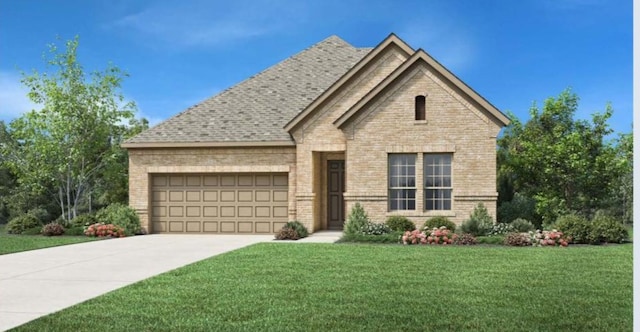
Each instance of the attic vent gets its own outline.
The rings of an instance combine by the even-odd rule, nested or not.
[[[426,111],[425,106],[426,100],[426,96],[422,95],[419,95],[415,97],[415,120],[425,120],[426,118]]]

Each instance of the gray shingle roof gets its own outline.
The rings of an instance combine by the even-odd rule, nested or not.
[[[292,141],[291,136],[283,128],[286,124],[343,75],[372,49],[368,48],[356,48],[336,36],[332,36],[305,50],[186,110],[125,142],[128,143],[162,143],[253,142]]]

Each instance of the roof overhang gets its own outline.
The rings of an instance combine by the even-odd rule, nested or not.
[[[130,142],[121,144],[121,147],[128,149],[141,149],[164,148],[199,148],[222,147],[288,147],[295,146],[295,142],[291,141],[263,141],[253,142],[249,141],[247,142],[145,142],[136,143]]]

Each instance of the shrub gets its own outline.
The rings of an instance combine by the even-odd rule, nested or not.
[[[70,225],[72,227],[85,227],[98,222],[93,214],[82,214],[77,216],[71,220]]]
[[[99,223],[95,223],[87,227],[84,234],[91,237],[125,237],[126,233],[124,229],[118,225],[110,224]]]
[[[6,229],[8,234],[22,234],[25,230],[35,228],[41,229],[42,225],[38,218],[31,214],[28,213],[14,218],[7,224]]]
[[[65,233],[65,229],[64,228],[61,224],[57,223],[48,223],[42,227],[42,229],[41,233],[46,236],[59,236]]]
[[[283,226],[283,228],[287,228],[294,229],[298,235],[298,238],[304,238],[308,236],[308,231],[306,227],[301,223],[297,221],[290,221]]]
[[[418,230],[414,230],[410,231],[407,231],[403,234],[401,239],[403,244],[407,245],[410,244],[426,244],[427,242],[427,237],[425,233]]]
[[[589,243],[591,230],[591,225],[589,221],[582,217],[572,214],[564,215],[559,217],[556,222],[554,227],[560,231],[561,231],[567,236],[571,238],[573,243]]]
[[[352,234],[345,234],[336,242],[340,242],[344,243],[347,242],[370,243],[397,243],[401,242],[402,232],[393,231],[390,233],[379,235],[367,235],[362,233]]]
[[[345,224],[344,231],[345,234],[357,234],[361,233],[362,228],[370,221],[362,205],[358,201],[351,210]]]
[[[511,201],[505,202],[502,203],[497,210],[497,218],[499,223],[510,223],[518,218],[522,218],[528,220],[534,220],[539,222],[540,218],[536,216],[535,209],[536,203],[535,199],[516,192]]]
[[[503,245],[506,235],[495,235],[491,236],[480,236],[476,237],[478,244],[499,245]]]
[[[572,239],[561,232],[556,230],[546,231],[542,231],[538,230],[535,232],[529,231],[530,241],[533,246],[561,246],[566,247]]]
[[[487,235],[492,236],[497,235],[501,235],[514,232],[516,231],[514,227],[510,224],[501,223],[497,223],[492,226]]]
[[[387,224],[391,230],[396,231],[412,231],[416,229],[415,223],[407,218],[407,217],[395,215],[396,216],[389,216],[385,222],[386,226]]]
[[[430,231],[427,235],[426,242],[428,244],[440,244],[445,245],[454,243],[457,239],[458,235],[453,233],[452,231],[448,229],[444,226],[439,227],[441,228],[435,228]]]
[[[467,233],[461,234],[463,235],[458,236],[456,241],[455,244],[462,245],[476,245],[477,243],[477,238],[472,235]]]
[[[518,219],[513,220],[510,225],[513,227],[516,232],[526,232],[533,231],[535,230],[535,226],[529,221],[525,219],[520,218],[516,218]]]
[[[29,228],[25,230],[20,234],[22,235],[41,235],[42,230],[42,226],[38,226],[30,228]]]
[[[65,235],[74,236],[80,236],[85,235],[84,232],[84,227],[76,226],[74,227],[72,227],[65,229]]]
[[[513,232],[515,233],[510,233],[505,236],[504,240],[504,244],[510,246],[530,246],[531,244],[531,239],[530,234],[526,233],[517,233]]]
[[[479,203],[474,209],[473,213],[470,216],[461,226],[463,233],[469,233],[475,236],[480,236],[487,235],[493,226],[493,219],[492,219],[483,203]]]
[[[367,235],[380,235],[387,234],[391,232],[391,229],[386,224],[382,224],[378,223],[368,222],[361,230],[362,234]]]
[[[53,219],[50,214],[46,209],[39,207],[31,209],[27,213],[27,214],[31,214],[39,220],[41,224],[50,222]]]
[[[443,226],[450,230],[451,232],[455,232],[456,228],[456,225],[446,217],[441,216],[437,216],[429,219],[424,223],[423,230],[431,230],[434,228],[439,228]]]
[[[622,243],[629,235],[627,229],[613,217],[597,213],[594,217],[592,221],[588,238],[589,243],[593,244],[608,243]]]
[[[139,218],[133,209],[126,205],[119,203],[114,203],[96,212],[95,219],[100,223],[116,225],[122,228],[127,236],[133,235],[139,232],[141,228]]]
[[[283,227],[276,233],[275,238],[277,240],[297,240],[300,238],[298,233],[297,232],[294,228]]]

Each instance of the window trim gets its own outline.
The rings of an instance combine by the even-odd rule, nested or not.
[[[388,153],[387,158],[388,161],[387,166],[387,176],[388,198],[387,200],[389,212],[396,211],[416,211],[417,198],[416,194],[418,188],[417,183],[416,164],[418,160],[418,154],[414,153]],[[394,176],[392,173],[393,168],[391,163],[394,156],[406,156],[413,157],[413,165],[408,163],[399,166],[404,167],[413,166],[413,186],[393,187],[392,184],[392,179]],[[398,191],[405,191],[403,190],[413,191],[413,198],[407,197],[397,198],[391,193]],[[399,206],[399,202],[404,202],[407,207],[403,209],[397,208],[396,209],[392,208],[393,201],[397,201]],[[411,204],[408,203],[413,201],[413,208],[409,208]],[[399,173],[395,177],[400,177]],[[406,174],[405,177],[410,178]]]

